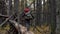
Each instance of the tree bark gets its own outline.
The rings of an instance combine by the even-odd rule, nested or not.
[[[55,29],[56,31],[56,0],[49,0],[50,5],[50,9],[51,19],[51,31],[52,29],[51,34],[56,34]]]

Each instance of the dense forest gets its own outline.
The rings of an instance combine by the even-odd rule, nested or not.
[[[30,8],[31,14],[33,14],[34,17],[34,19],[30,21],[30,31],[32,31],[34,34],[60,34],[60,28],[59,27],[60,27],[60,0],[0,0],[0,34],[21,34],[21,30],[25,30],[27,28],[25,27],[25,21],[24,20],[22,20],[23,18],[21,17],[23,15],[23,12],[24,12],[24,8],[26,8],[27,6]],[[28,32],[23,32],[24,34]],[[16,24],[17,24],[17,25]],[[19,26],[20,25],[20,26]],[[24,28],[23,27],[24,27]],[[25,28],[25,29],[24,28]]]

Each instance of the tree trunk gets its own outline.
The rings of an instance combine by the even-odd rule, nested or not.
[[[55,29],[56,31],[56,1],[54,0],[49,0],[50,5],[50,9],[51,21],[51,31],[52,29],[51,34],[56,34]]]

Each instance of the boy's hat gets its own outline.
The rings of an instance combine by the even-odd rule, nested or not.
[[[24,10],[25,13],[29,12],[30,10],[27,6]]]

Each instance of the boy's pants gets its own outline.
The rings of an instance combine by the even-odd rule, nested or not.
[[[26,21],[25,25],[26,25],[28,32],[30,28],[30,21]]]

